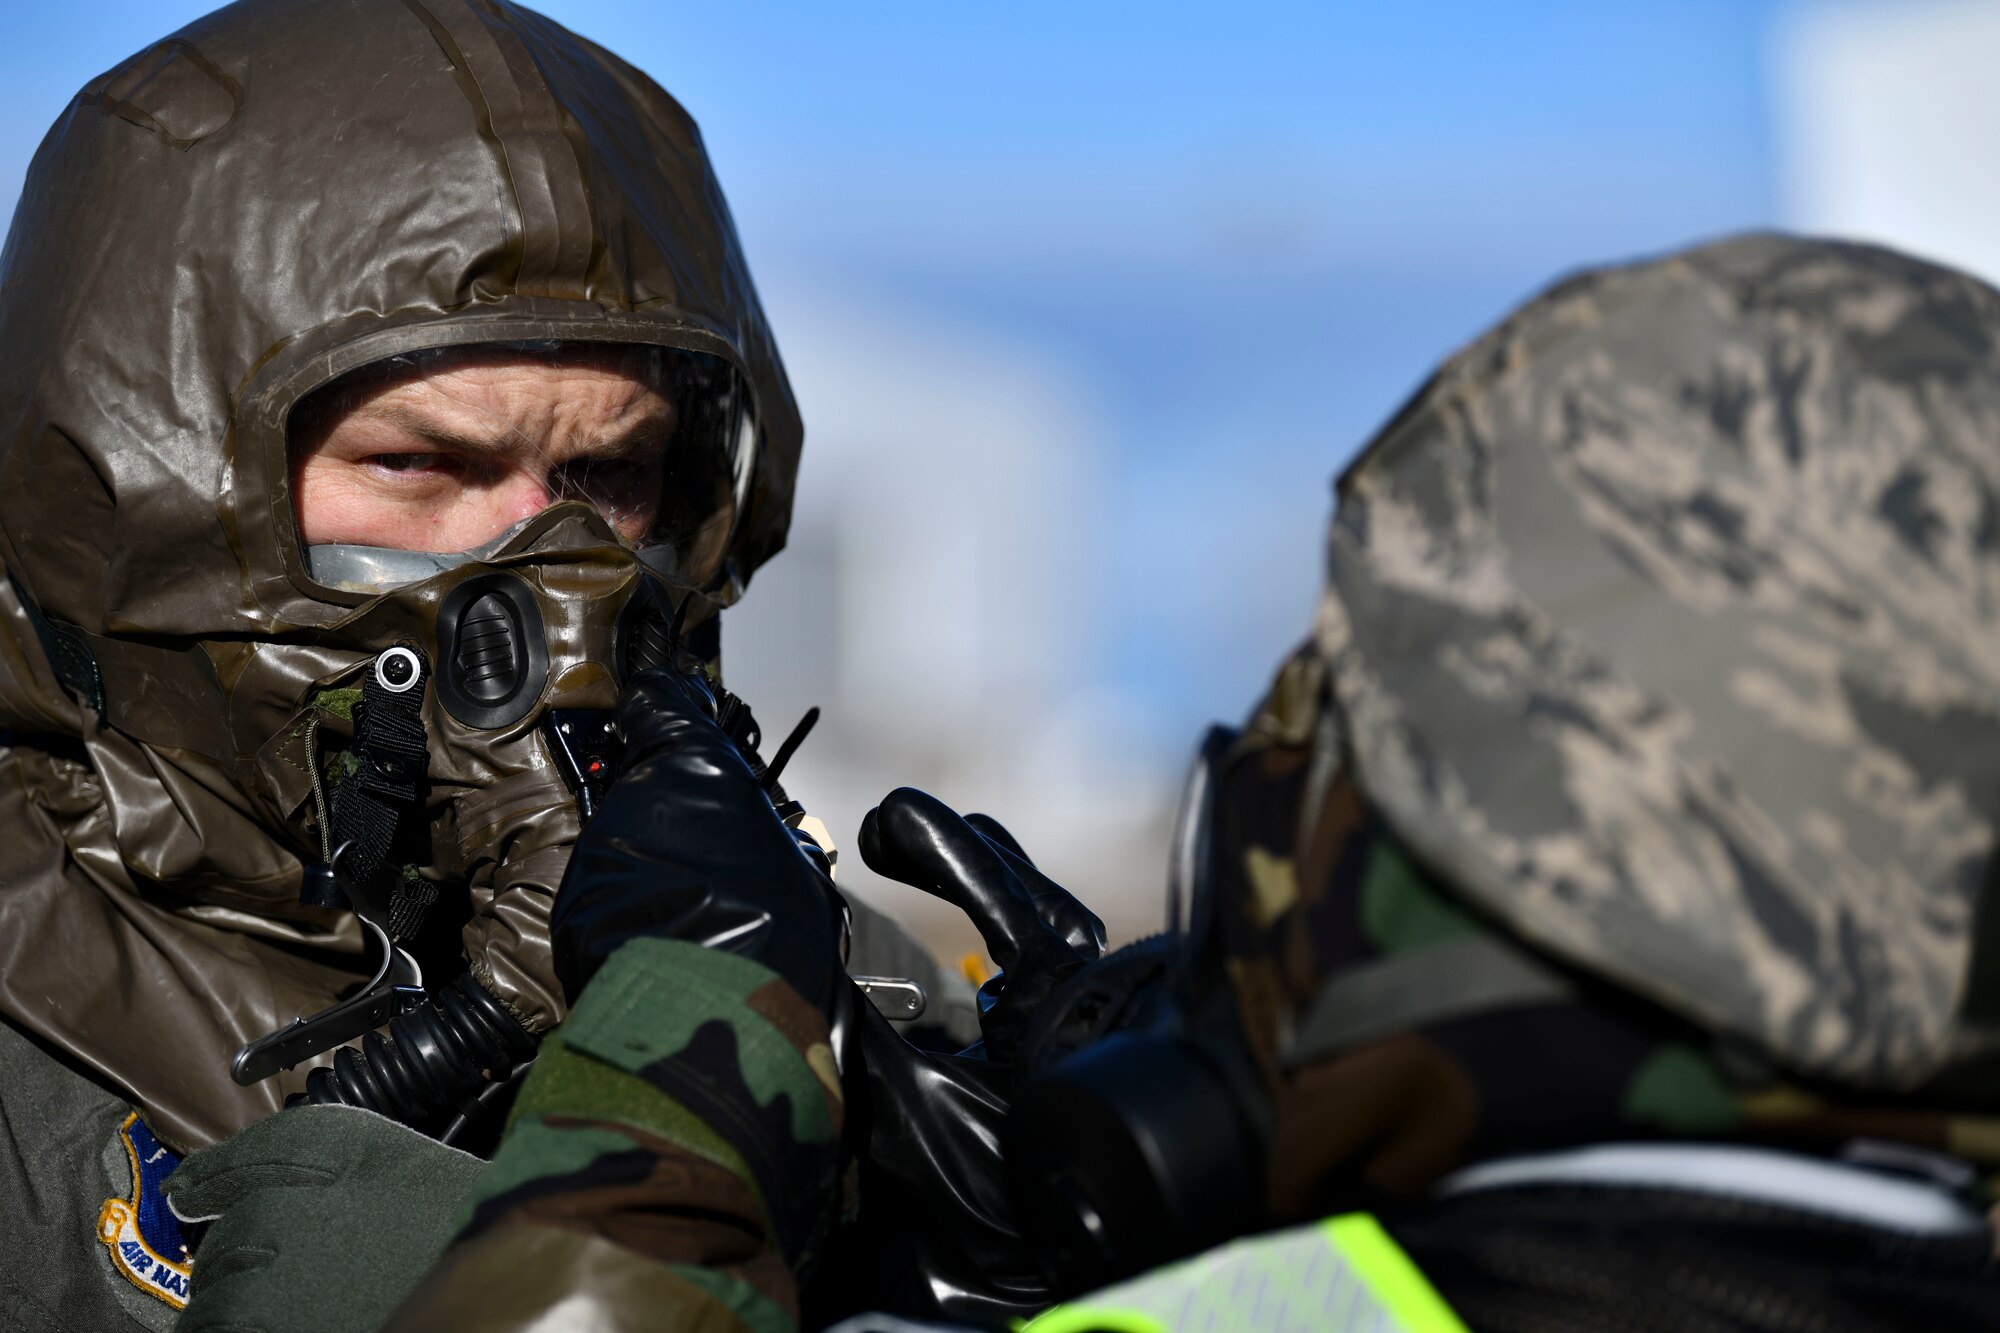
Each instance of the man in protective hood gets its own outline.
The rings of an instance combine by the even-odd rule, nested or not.
[[[202,19],[89,83],[35,155],[0,267],[0,923],[0,1227],[37,1273],[0,1279],[0,1323],[25,1328],[168,1318],[187,1295],[187,1255],[159,1188],[175,1159],[280,1109],[328,1049],[395,1018],[402,1025],[312,1074],[311,1099],[364,1105],[435,1131],[564,1019],[566,999],[550,958],[548,911],[574,844],[616,761],[608,712],[641,667],[716,663],[716,614],[783,543],[801,442],[800,419],[696,126],[651,80],[604,50],[504,0],[248,0]],[[790,824],[799,816],[761,766],[749,714],[723,695],[723,722]]]

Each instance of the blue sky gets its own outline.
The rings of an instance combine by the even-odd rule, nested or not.
[[[1177,748],[1203,718],[1239,711],[1309,615],[1328,477],[1440,357],[1564,269],[1776,221],[1778,193],[1765,42],[1777,7],[1762,0],[1524,3],[689,4],[671,0],[568,0],[539,7],[648,69],[701,121],[755,266],[819,272],[1037,348],[1089,386],[1107,426],[1106,485],[1091,498],[1102,615],[1081,670],[1137,699],[1156,733]],[[208,7],[165,0],[46,7],[14,2],[0,27],[0,204],[10,204],[34,143],[80,83]]]

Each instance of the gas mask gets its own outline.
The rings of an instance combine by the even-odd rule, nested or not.
[[[718,358],[663,349],[521,345],[405,356],[369,367],[305,398],[293,413],[291,473],[305,568],[314,583],[365,599],[324,634],[346,660],[310,681],[293,716],[259,756],[260,768],[292,796],[292,826],[321,854],[300,891],[304,905],[355,911],[379,959],[370,982],[352,997],[241,1048],[231,1073],[250,1084],[361,1036],[308,1082],[312,1100],[358,1103],[430,1129],[532,1055],[534,1035],[560,1021],[564,1002],[548,961],[547,914],[577,835],[616,764],[610,713],[630,672],[657,665],[716,668],[714,604],[702,594],[716,579],[753,461],[755,432],[736,374]],[[469,530],[484,539],[460,552],[433,552],[359,541],[313,541],[329,527],[335,536]],[[567,374],[612,397],[596,417],[564,401]],[[552,502],[488,537],[496,493],[517,503]],[[755,720],[733,699],[727,725],[754,754]],[[528,401],[480,392],[510,376],[536,384]],[[465,974],[426,993],[424,972],[456,971],[461,943]]]

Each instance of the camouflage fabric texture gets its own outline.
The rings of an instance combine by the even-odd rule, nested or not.
[[[1968,276],[1879,249],[1756,235],[1563,282],[1449,361],[1341,478],[1316,649],[1357,792],[1404,849],[1475,912],[1558,961],[1655,1003],[1703,1032],[1728,1035],[1798,1077],[1858,1091],[1995,1096],[2000,989],[1991,893],[2000,782],[2000,294]]]
[[[519,1098],[506,1137],[464,1204],[454,1242],[436,1269],[388,1327],[395,1330],[534,1327],[557,1306],[579,1326],[695,1329],[726,1333],[788,1333],[799,1323],[798,1274],[809,1268],[843,1198],[839,1147],[844,1110],[825,1018],[771,971],[745,958],[679,941],[640,938],[622,946],[593,978],[567,1022],[547,1039]]]
[[[1217,770],[1214,821],[1217,927],[1249,1037],[1274,1093],[1270,1199],[1277,1218],[1301,1220],[1351,1208],[1396,1212],[1460,1166],[1489,1158],[1597,1142],[1688,1138],[1747,1142],[1822,1154],[1862,1138],[1953,1155],[1981,1169],[1989,1197],[2000,1174],[2000,1101],[1990,1097],[1921,1098],[1797,1077],[1742,1043],[1607,981],[1539,954],[1427,868],[1361,792],[1348,762],[1331,695],[1331,672],[1310,643],[1288,662]],[[1436,962],[1418,976],[1446,977],[1469,953],[1517,957],[1537,984],[1426,1014],[1421,1005],[1385,1013],[1381,1030],[1314,1052],[1305,1040],[1328,995],[1369,970]]]

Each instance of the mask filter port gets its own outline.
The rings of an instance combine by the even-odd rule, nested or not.
[[[513,573],[497,572],[474,576],[454,587],[440,605],[437,622],[438,646],[437,694],[452,716],[468,725],[485,729],[503,728],[523,719],[535,706],[547,681],[548,663],[543,620],[530,587]]]

